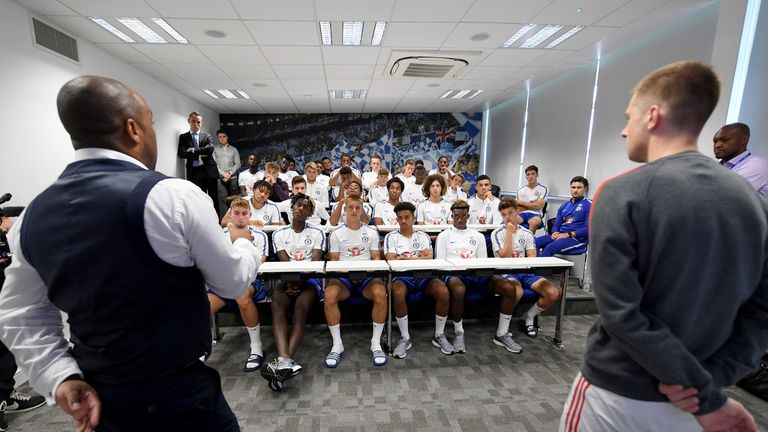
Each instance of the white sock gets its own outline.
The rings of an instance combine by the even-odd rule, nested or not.
[[[535,317],[539,315],[539,314],[545,310],[538,306],[538,304],[534,303],[534,304],[524,315],[524,317],[526,325],[533,325]]]
[[[342,342],[340,330],[340,323],[332,326],[328,326],[333,340],[333,345],[330,351],[340,353],[344,351],[343,343]]]
[[[455,333],[457,334],[462,333],[464,332],[463,325],[463,320],[459,320],[461,321],[453,321],[454,329]]]
[[[447,320],[447,316],[443,316],[435,315],[435,337],[437,337],[444,334],[444,331]]]
[[[496,336],[502,336],[508,333],[512,315],[506,315],[500,312],[499,316],[499,320],[497,329]]]
[[[260,336],[260,325],[256,325],[255,327],[246,327],[250,340],[250,352],[253,354],[263,355],[262,346]]]
[[[371,341],[371,351],[382,350],[380,342],[384,327],[384,323],[377,323],[373,322],[373,333]]]
[[[396,317],[397,324],[402,338],[407,340],[411,339],[410,338],[408,327],[408,315],[403,316],[402,318]]]

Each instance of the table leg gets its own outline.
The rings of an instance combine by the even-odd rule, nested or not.
[[[391,355],[392,349],[391,339],[392,333],[392,273],[390,272],[387,277],[387,285],[388,307],[387,332],[387,352]]]
[[[562,325],[565,313],[565,309],[567,289],[570,270],[569,268],[565,268],[560,278],[561,297],[556,314],[555,333],[552,342],[561,349],[565,349],[562,343]]]

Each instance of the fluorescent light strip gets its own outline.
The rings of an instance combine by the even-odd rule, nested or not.
[[[583,26],[575,26],[570,30],[548,44],[545,48],[553,48],[555,47],[564,41],[577,33],[585,27]]]
[[[219,96],[212,92],[211,90],[205,89],[203,92],[215,99],[219,99]]]
[[[471,92],[473,90],[462,90],[452,96],[452,98],[457,99],[459,99]]]
[[[116,19],[147,42],[150,43],[167,43],[167,41],[147,26],[137,18],[127,17],[117,17]]]
[[[230,91],[231,90],[223,89],[217,89],[217,92],[223,96],[228,99],[237,99],[237,96]]]
[[[524,35],[537,26],[536,24],[528,24],[523,27],[505,42],[500,47],[507,48],[512,45]]]
[[[329,90],[329,96],[331,99],[335,99],[336,97],[336,90]]]
[[[590,116],[590,120],[588,134],[586,157],[585,161],[584,172],[584,177],[587,177],[587,172],[592,140],[595,111],[598,86],[599,74],[601,62],[600,56],[598,56],[596,67],[595,79],[594,84],[592,99],[592,104]]]
[[[365,98],[367,94],[367,90],[361,90],[360,93],[359,98]]]
[[[350,21],[344,21],[343,24],[342,41],[343,45],[360,45],[362,41],[362,36],[363,22],[358,21],[354,22]]]
[[[529,111],[530,91],[530,80],[526,80],[526,88],[527,92],[526,97],[526,102],[524,118],[523,130],[521,148],[521,154],[519,175],[518,184],[518,190],[522,187],[523,183],[522,182],[524,172],[523,170],[525,154],[526,147],[527,131],[527,127]]]
[[[481,132],[482,133],[481,138],[480,150],[481,160],[479,169],[479,173],[487,173],[487,158],[488,142],[488,138],[490,134],[490,108],[487,108],[483,113]]]
[[[245,99],[250,99],[250,96],[243,91],[241,90],[237,90],[238,93]]]
[[[323,45],[332,45],[332,40],[331,23],[328,21],[320,21],[320,27],[322,42]]]
[[[520,45],[520,48],[534,48],[556,33],[565,26],[562,25],[547,25],[542,29],[535,34]]]
[[[482,92],[484,91],[482,90],[475,90],[473,94],[472,92],[467,98],[469,99],[473,98]]]
[[[162,18],[151,18],[153,22],[164,30],[178,42],[182,44],[188,44],[188,40],[179,33]]]
[[[450,97],[448,96],[454,92],[454,90],[449,90],[445,92],[439,97],[443,99]]]
[[[726,123],[728,124],[739,121],[743,97],[744,90],[746,82],[756,29],[761,4],[761,0],[748,0],[747,4],[742,32],[732,86],[726,118]]]
[[[386,22],[378,21],[375,26],[372,39],[371,45],[376,46],[380,45],[382,41],[384,32],[386,27]]]
[[[342,90],[341,93],[341,98],[344,99],[352,99],[354,96],[354,91],[352,90]]]
[[[121,39],[126,42],[131,43],[135,43],[136,41],[118,29],[108,22],[103,19],[96,17],[88,17],[92,21]]]

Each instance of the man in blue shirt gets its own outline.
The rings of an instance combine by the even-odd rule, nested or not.
[[[585,252],[588,241],[589,214],[592,202],[585,197],[589,187],[589,181],[581,176],[575,176],[570,183],[570,187],[572,198],[561,206],[558,210],[552,234],[536,238],[536,249],[543,249],[539,256],[547,257],[556,254],[578,255]]]

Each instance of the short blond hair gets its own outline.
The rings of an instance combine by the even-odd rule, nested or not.
[[[267,162],[265,165],[265,172],[270,171],[279,171],[280,169],[278,164],[274,162]]]
[[[232,209],[236,207],[239,207],[244,208],[250,210],[250,206],[247,200],[243,198],[235,198],[230,204],[229,208]]]
[[[304,167],[305,171],[310,169],[319,170],[318,166],[315,162],[309,161],[311,162],[306,163]]]
[[[666,107],[666,118],[671,127],[679,131],[686,131],[698,135],[717,104],[720,93],[720,82],[715,72],[710,66],[694,61],[680,61],[657,69],[646,76],[632,89],[632,95],[644,105],[658,104]]]

